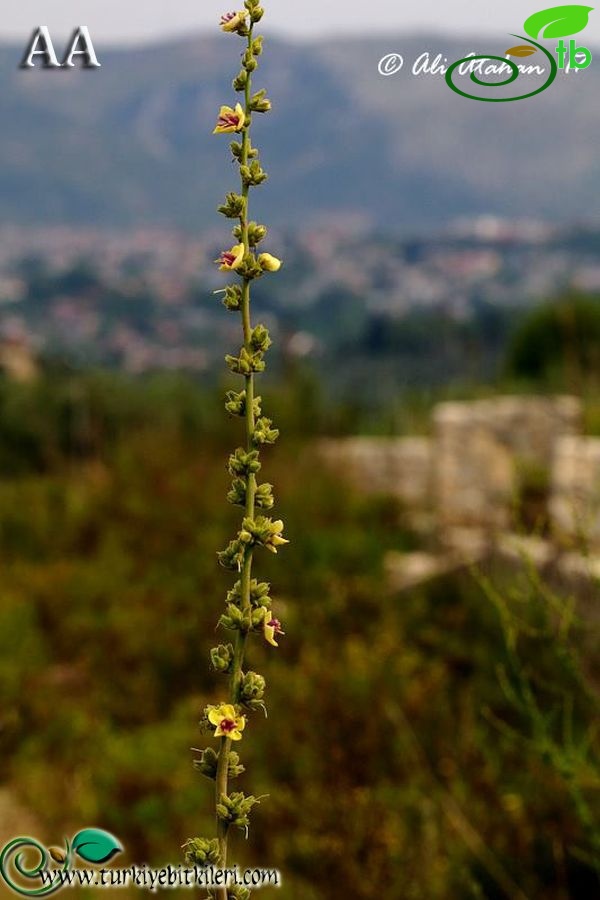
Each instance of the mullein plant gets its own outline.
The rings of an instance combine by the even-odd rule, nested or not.
[[[251,128],[255,114],[267,114],[272,107],[264,89],[253,93],[252,78],[263,50],[263,37],[255,34],[255,27],[265,15],[259,0],[246,0],[243,10],[227,13],[221,19],[222,30],[244,40],[241,67],[233,82],[233,89],[241,98],[240,102],[220,108],[214,134],[235,136],[229,148],[239,168],[240,190],[228,193],[218,212],[234,222],[232,248],[224,250],[216,261],[221,271],[236,278],[219,292],[226,310],[240,315],[244,342],[238,352],[225,358],[229,371],[243,379],[242,390],[227,392],[225,406],[227,413],[244,421],[245,441],[229,457],[228,468],[232,481],[227,501],[243,509],[241,526],[236,536],[218,556],[220,565],[235,574],[236,580],[229,592],[218,624],[231,634],[231,640],[210,650],[212,667],[228,679],[228,697],[204,710],[201,728],[212,731],[218,747],[207,747],[193,765],[215,785],[216,838],[192,838],[183,846],[187,865],[227,867],[228,837],[235,826],[247,835],[251,810],[260,799],[229,788],[229,783],[245,770],[234,747],[246,737],[246,725],[253,712],[265,711],[265,678],[245,668],[246,647],[251,636],[258,635],[275,648],[283,627],[273,613],[269,584],[254,579],[252,569],[255,549],[262,548],[275,553],[287,542],[283,536],[283,523],[265,515],[274,505],[272,484],[258,482],[261,448],[277,441],[278,433],[270,419],[263,415],[261,397],[255,394],[255,376],[265,370],[265,355],[272,343],[267,329],[263,324],[252,325],[250,311],[252,282],[281,268],[281,260],[257,249],[266,236],[268,228],[249,219],[250,190],[263,184],[267,178],[251,140]],[[245,900],[251,893],[245,888],[231,886],[212,889],[208,895],[222,900]]]

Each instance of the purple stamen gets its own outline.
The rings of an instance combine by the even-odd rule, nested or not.
[[[222,720],[219,727],[224,732],[228,734],[232,732],[236,727],[236,723],[232,720],[227,718]]]
[[[236,113],[232,113],[219,117],[218,122],[218,127],[228,127],[233,126],[237,127],[239,124],[239,117]]]

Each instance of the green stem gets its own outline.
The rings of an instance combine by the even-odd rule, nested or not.
[[[239,702],[247,635],[238,631],[235,644],[233,665],[230,680],[230,702],[235,705]],[[232,740],[222,737],[217,767],[215,799],[217,804],[228,789],[228,768]],[[254,409],[254,374],[245,377],[246,402],[245,426],[246,448],[250,451],[253,447],[252,440],[255,426]],[[252,330],[250,314],[250,279],[244,278],[242,288],[242,300],[241,309],[244,344],[247,350],[251,350],[250,342]],[[251,609],[250,592],[253,553],[251,549],[246,549],[241,576],[241,605],[244,612]],[[242,195],[245,201],[240,221],[242,232],[242,242],[248,252],[249,247],[249,220],[248,209],[249,185],[242,179]],[[227,866],[228,826],[217,817],[217,829],[222,869]],[[255,508],[256,478],[254,474],[250,474],[247,480],[245,517],[254,518]],[[246,166],[249,160],[250,140],[250,123],[243,131],[242,142],[241,165]],[[247,118],[251,116],[251,75],[249,71],[245,87],[245,113]],[[227,889],[224,887],[217,890],[218,900],[227,900]],[[252,46],[253,25],[248,33],[248,49]]]

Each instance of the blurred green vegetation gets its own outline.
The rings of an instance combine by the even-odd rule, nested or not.
[[[383,896],[412,900],[589,899],[600,894],[598,864],[599,774],[597,723],[598,641],[589,624],[527,572],[465,573],[399,596],[388,591],[382,569],[385,552],[416,546],[397,505],[388,499],[362,499],[317,465],[308,446],[311,437],[332,427],[343,433],[348,412],[331,414],[308,376],[297,372],[266,406],[283,430],[282,440],[266,459],[265,474],[275,485],[291,545],[277,560],[260,558],[258,571],[271,582],[287,635],[278,651],[253,643],[249,661],[267,677],[269,718],[255,717],[240,748],[247,771],[239,785],[270,797],[258,807],[247,844],[241,835],[234,845],[238,861],[282,869],[281,900],[369,900]],[[216,700],[224,684],[208,670],[208,651],[219,640],[213,628],[231,578],[216,565],[216,550],[227,544],[237,513],[226,505],[226,453],[240,438],[222,412],[220,396],[178,377],[134,382],[114,375],[53,373],[28,386],[0,382],[0,749],[5,783],[40,822],[40,837],[54,844],[84,826],[106,827],[120,837],[128,852],[114,864],[180,862],[180,846],[189,836],[212,834],[208,783],[192,770],[192,748],[206,745],[196,723],[205,704]]]
[[[561,386],[567,385],[577,393],[590,386],[596,387],[600,376],[600,298],[571,292],[565,295],[555,302],[543,305],[525,317],[514,332],[508,351],[508,372],[515,377],[543,381],[547,384]]]

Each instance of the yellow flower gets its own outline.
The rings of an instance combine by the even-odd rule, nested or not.
[[[272,529],[268,539],[264,544],[266,549],[276,554],[278,547],[283,546],[289,543],[289,541],[280,536],[284,529],[284,524],[282,520],[278,520],[272,523]]]
[[[235,109],[229,106],[221,106],[216,126],[212,134],[224,134],[238,132],[242,131],[245,126],[245,113],[240,103],[237,103]]]
[[[241,264],[245,255],[245,244],[238,244],[231,248],[231,250],[223,251],[220,256],[215,262],[219,265],[220,271],[235,271]]]
[[[232,12],[225,14],[221,17],[221,27],[224,32],[236,32],[241,25],[245,25],[247,13],[245,10],[238,12]]]
[[[263,271],[276,272],[281,268],[282,262],[281,260],[268,253],[261,253],[258,257],[257,261]]]
[[[246,724],[245,716],[238,716],[233,705],[229,704],[221,704],[219,707],[208,707],[208,719],[211,724],[215,726],[214,737],[225,737],[237,742],[242,739],[242,733]]]
[[[281,624],[278,619],[274,618],[273,617],[271,612],[266,612],[264,620],[264,636],[267,642],[273,646],[277,647],[279,646],[274,636],[281,634],[285,634],[282,629]]]

